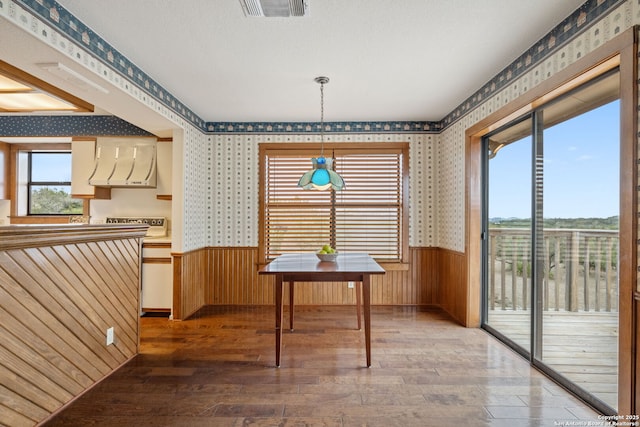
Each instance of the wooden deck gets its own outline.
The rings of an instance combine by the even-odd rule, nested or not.
[[[618,312],[579,312],[545,311],[543,317],[543,362],[598,398],[613,408],[617,408],[618,342]],[[492,310],[489,314],[489,319],[487,323],[526,349],[530,348],[530,312],[524,311]]]

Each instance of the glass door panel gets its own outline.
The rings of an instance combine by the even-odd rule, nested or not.
[[[486,136],[483,140],[486,156],[483,167],[484,202],[483,265],[483,327],[530,359],[533,364],[604,413],[615,413],[617,409],[618,347],[618,276],[620,181],[620,124],[619,71],[612,70]]]
[[[487,254],[485,258],[485,267],[487,279],[486,294],[486,324],[528,354],[531,346],[531,222],[532,136],[532,121],[529,117],[493,135],[485,142],[489,160],[485,174],[487,186],[487,219],[488,225]]]
[[[617,273],[620,157],[619,116],[619,101],[613,101],[544,129],[543,198],[542,238],[537,240],[539,257],[543,265],[540,280],[542,324],[541,351],[535,352],[542,362],[614,409],[617,405],[618,345],[617,341],[618,321],[618,286]],[[553,121],[562,105],[553,105],[542,112],[543,122]]]

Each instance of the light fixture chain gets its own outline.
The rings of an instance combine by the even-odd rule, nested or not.
[[[321,113],[321,156],[324,156],[324,82],[321,82],[320,89],[320,93]]]
[[[321,113],[320,122],[321,150],[320,156],[316,158],[312,158],[313,169],[304,173],[298,182],[298,186],[304,189],[310,189],[325,190],[329,189],[336,190],[341,190],[344,186],[344,181],[340,175],[335,171],[334,156],[333,149],[330,159],[324,159],[324,84],[329,83],[329,78],[324,76],[319,76],[314,79],[315,82],[320,84],[320,109]]]

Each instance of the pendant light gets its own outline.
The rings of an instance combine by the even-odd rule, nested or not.
[[[340,190],[344,187],[344,181],[340,175],[333,170],[333,158],[324,158],[324,85],[329,82],[329,78],[321,76],[314,79],[314,81],[320,84],[321,116],[321,128],[320,132],[321,138],[321,149],[319,157],[311,159],[313,168],[302,175],[297,185],[304,189],[327,190],[327,189]]]

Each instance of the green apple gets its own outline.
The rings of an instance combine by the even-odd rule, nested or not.
[[[323,249],[324,250],[321,250],[317,253],[320,254],[327,254],[328,252]]]
[[[332,249],[330,245],[324,245],[322,248],[322,250],[327,252],[328,254],[331,249]]]

